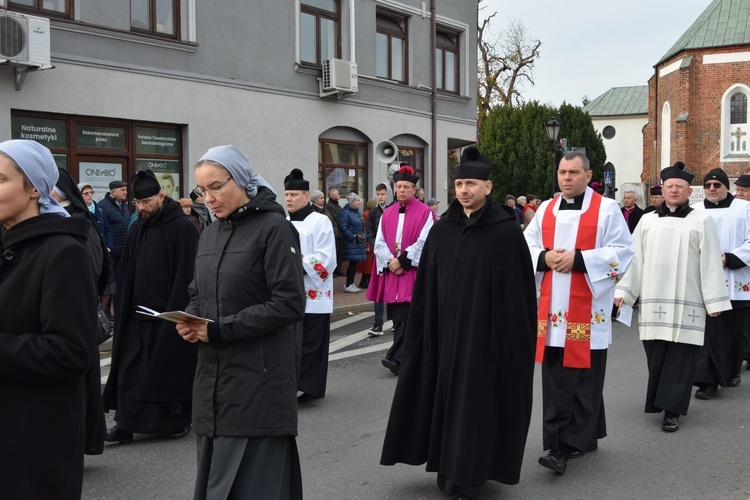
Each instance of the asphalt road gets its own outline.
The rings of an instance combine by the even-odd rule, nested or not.
[[[692,400],[688,415],[681,418],[681,430],[672,434],[661,431],[661,415],[643,413],[647,373],[645,355],[635,329],[617,323],[614,330],[614,345],[609,349],[605,398],[609,437],[599,441],[599,450],[569,462],[567,474],[560,476],[536,464],[541,453],[541,390],[539,366],[535,372],[534,407],[520,484],[511,486],[490,482],[483,488],[483,499],[689,499],[746,500],[750,498],[750,371],[742,371],[746,378],[738,388],[721,389],[718,397],[711,401]],[[434,473],[426,473],[423,466],[379,466],[379,458],[396,378],[379,363],[392,338],[390,333],[375,339],[365,334],[372,321],[371,313],[364,312],[353,316],[335,317],[332,332],[327,398],[303,405],[299,412],[299,446],[305,499],[447,499],[436,487]],[[195,472],[195,446],[193,436],[175,441],[138,435],[130,445],[107,444],[102,456],[86,457],[83,499],[191,499]],[[103,376],[108,369],[104,355]]]

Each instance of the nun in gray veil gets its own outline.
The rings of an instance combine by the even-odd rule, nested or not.
[[[268,183],[254,171],[248,158],[233,145],[213,147],[195,165],[196,192],[219,219],[203,230],[197,249],[194,279],[189,288],[191,299],[187,312],[212,322],[177,323],[178,333],[187,341],[200,345],[193,392],[193,431],[197,436],[198,466],[194,498],[198,500],[222,498],[302,499],[301,474],[296,442],[297,429],[296,368],[294,325],[303,319],[305,307],[303,276],[297,235]]]
[[[50,150],[31,140],[11,140],[0,143],[0,221],[3,227],[0,244],[0,390],[0,490],[2,498],[36,498],[79,499],[82,491],[86,389],[86,373],[98,356],[96,342],[97,293],[93,269],[85,245],[90,221],[73,218],[49,196],[58,178],[58,171]],[[70,293],[71,285],[76,287],[76,293]]]

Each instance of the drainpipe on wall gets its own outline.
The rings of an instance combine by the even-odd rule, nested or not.
[[[436,8],[435,4],[436,0],[431,0],[431,27],[432,49],[431,59],[432,63],[432,102],[431,133],[431,174],[430,193],[432,197],[437,197],[436,172],[437,148],[437,86],[436,63],[436,31],[437,27],[436,18]]]
[[[355,51],[356,46],[355,25],[356,20],[355,17],[355,6],[354,4],[355,0],[349,0],[350,21],[350,61],[355,64],[356,60]]]
[[[655,85],[654,112],[654,124],[653,131],[654,135],[653,144],[653,170],[652,185],[657,184],[660,178],[660,172],[657,146],[659,115],[658,111],[659,107],[658,102],[659,73],[657,64],[655,68],[655,73],[654,77]]]

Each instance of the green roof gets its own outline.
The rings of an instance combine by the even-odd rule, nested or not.
[[[750,44],[750,0],[713,0],[706,9],[682,36],[667,52],[658,62],[657,66],[666,60],[685,50]]]
[[[621,87],[612,88],[583,107],[583,111],[588,112],[590,116],[612,116],[641,115],[647,114],[648,108],[648,85],[641,86]]]

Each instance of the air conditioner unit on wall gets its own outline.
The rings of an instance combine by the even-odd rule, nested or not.
[[[339,59],[331,59],[323,60],[322,77],[323,92],[333,92],[354,93],[358,93],[358,83],[357,64],[352,62]]]
[[[50,19],[0,10],[0,63],[9,63],[17,65],[45,69],[51,68],[50,59]]]

